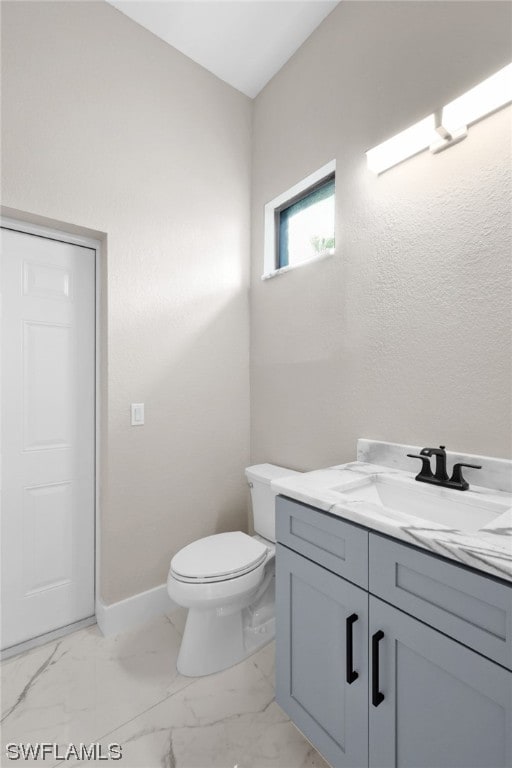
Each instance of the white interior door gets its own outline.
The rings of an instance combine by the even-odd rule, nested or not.
[[[6,648],[94,614],[95,442],[95,250],[9,229],[1,229],[0,279],[2,307],[1,332],[1,434],[2,468],[1,547],[1,648]]]

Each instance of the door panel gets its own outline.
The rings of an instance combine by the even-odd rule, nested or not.
[[[71,481],[24,489],[23,515],[24,561],[23,567],[25,580],[25,595],[33,595],[46,589],[70,583],[72,578],[72,519],[68,511],[73,505]]]
[[[23,451],[63,448],[70,448],[72,442],[73,420],[73,387],[72,330],[71,325],[65,324],[60,325],[45,323],[23,322],[23,422],[24,432]]]
[[[370,703],[370,766],[377,768],[399,767],[404,768],[505,768],[511,765],[512,751],[512,673],[374,597],[370,597],[370,637],[380,630],[385,634],[379,644],[379,688],[385,699],[376,707]]]
[[[94,494],[95,394],[95,253],[92,249],[13,231],[2,229],[1,278],[2,302],[1,356],[2,386],[1,413],[2,441],[2,648],[8,647],[94,614]]]
[[[278,544],[276,560],[276,700],[306,736],[335,768],[346,766],[352,768],[367,765],[368,750],[367,709],[367,593],[350,583]],[[352,625],[353,641],[353,667],[358,676],[351,684],[347,683],[347,618],[356,613],[357,618]]]

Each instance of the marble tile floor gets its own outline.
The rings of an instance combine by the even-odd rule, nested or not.
[[[5,744],[48,742],[59,744],[63,750],[70,744],[101,743],[105,750],[111,742],[122,745],[123,757],[117,761],[55,762],[53,757],[31,761],[41,765],[94,766],[117,765],[121,768],[328,768],[327,764],[295,728],[274,701],[274,643],[270,644],[237,666],[217,674],[201,678],[185,678],[176,672],[176,661],[184,623],[184,612],[179,611],[168,617],[161,617],[133,631],[108,638],[103,637],[96,626],[89,627],[3,662],[0,666],[2,767],[23,763],[6,758]]]

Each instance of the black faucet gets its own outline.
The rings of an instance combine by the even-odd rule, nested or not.
[[[445,446],[441,446],[438,448],[425,448],[420,451],[420,456],[429,458],[435,455],[436,457],[436,468],[433,477],[438,484],[444,484],[449,480],[446,468],[446,455]]]
[[[446,456],[445,445],[438,448],[425,448],[421,450],[419,455],[407,454],[408,457],[421,459],[422,463],[422,468],[415,478],[417,481],[459,490],[463,491],[469,489],[469,483],[463,478],[462,471],[463,467],[482,469],[481,465],[476,465],[464,463],[457,463],[454,465],[451,478],[449,478],[446,469]],[[436,466],[435,473],[432,473],[430,459],[434,454],[436,457]]]

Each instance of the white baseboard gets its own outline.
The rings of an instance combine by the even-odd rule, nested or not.
[[[164,584],[107,606],[98,599],[96,605],[96,619],[99,627],[104,636],[110,636],[133,628],[156,616],[171,613],[178,607],[170,598],[167,591],[167,585]]]

